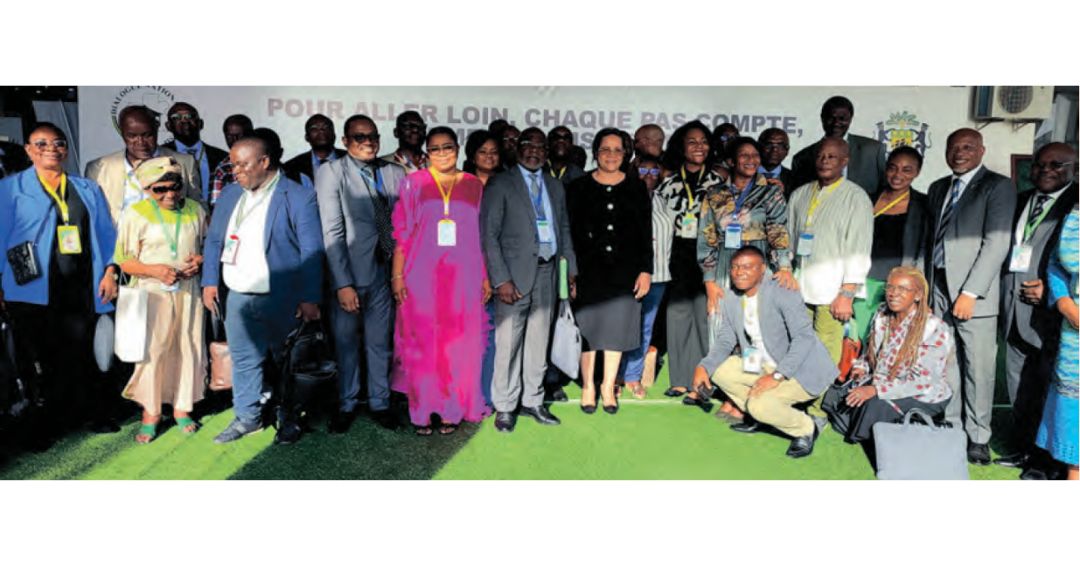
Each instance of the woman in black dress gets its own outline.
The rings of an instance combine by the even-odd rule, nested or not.
[[[651,209],[648,193],[638,176],[626,174],[630,156],[631,140],[630,135],[613,128],[606,128],[596,134],[592,150],[598,168],[573,182],[567,193],[571,232],[578,260],[577,297],[574,303],[576,316],[584,341],[581,365],[583,384],[581,409],[591,415],[597,407],[594,374],[597,352],[603,352],[603,379],[600,389],[605,411],[613,415],[618,410],[615,389],[622,353],[639,348],[641,338],[641,300],[649,291],[652,270]]]

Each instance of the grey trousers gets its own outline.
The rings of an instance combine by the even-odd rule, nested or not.
[[[533,409],[543,404],[543,383],[547,365],[547,352],[556,295],[555,282],[556,277],[555,262],[538,265],[535,284],[531,290],[519,289],[524,296],[514,304],[508,305],[495,298],[495,363],[491,387],[491,397],[495,410],[499,412],[513,412],[519,405]]]
[[[378,267],[378,274],[370,285],[357,289],[360,302],[360,312],[355,314],[346,313],[341,308],[334,293],[330,300],[334,304],[330,306],[338,370],[339,394],[339,410],[353,412],[359,402],[360,384],[359,351],[361,344],[361,322],[363,327],[362,344],[365,349],[369,404],[370,410],[377,411],[389,409],[390,389],[389,380],[392,352],[392,336],[394,324],[394,303],[384,267]]]
[[[995,382],[997,347],[997,316],[974,317],[966,321],[958,321],[951,315],[952,304],[943,288],[944,282],[936,277],[933,295],[933,311],[952,328],[956,345],[957,363],[948,365],[947,381],[953,393],[945,412],[946,420],[956,428],[962,424],[971,443],[988,444],[991,437],[991,420]]]
[[[681,292],[670,294],[667,309],[667,338],[669,365],[669,378],[671,387],[683,387],[689,389],[692,384],[694,370],[706,355],[708,350],[707,298],[704,292],[690,296]]]

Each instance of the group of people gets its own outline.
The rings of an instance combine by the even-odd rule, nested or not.
[[[873,442],[872,425],[919,408],[967,432],[969,462],[988,465],[998,338],[1006,341],[1005,369],[1013,417],[1005,466],[1024,467],[1024,477],[1077,477],[1077,151],[1055,142],[1037,150],[1032,168],[1033,191],[1018,194],[1011,180],[983,166],[983,137],[969,128],[950,133],[944,157],[953,174],[932,182],[925,194],[912,188],[924,162],[921,153],[848,133],[855,107],[840,95],[821,106],[822,139],[794,155],[788,170],[789,134],[776,127],[747,138],[729,123],[712,130],[697,120],[682,125],[668,138],[658,125],[644,125],[633,134],[609,127],[595,134],[590,152],[595,168],[586,170],[569,128],[519,130],[502,119],[470,135],[463,146],[452,128],[431,128],[412,110],[396,117],[397,150],[384,156],[376,122],[360,114],[345,120],[339,150],[333,121],[317,114],[304,124],[309,150],[283,163],[280,138],[242,115],[229,116],[223,126],[228,152],[202,142],[203,121],[191,103],[176,103],[165,117],[174,141],[158,146],[158,114],[143,106],[126,107],[117,118],[125,149],[90,162],[82,178],[63,171],[69,138],[52,123],[34,127],[24,147],[33,166],[0,180],[0,246],[6,252],[28,241],[37,252],[37,271],[28,275],[10,252],[0,266],[4,307],[14,321],[22,371],[39,375],[47,425],[88,411],[99,430],[116,430],[96,401],[109,394],[94,369],[92,339],[97,318],[111,311],[120,283],[148,291],[148,355],[135,365],[122,395],[144,407],[137,442],[153,441],[167,405],[183,435],[199,430],[191,413],[203,394],[207,365],[206,310],[223,318],[233,365],[233,421],[214,441],[232,442],[261,428],[265,409],[274,403],[270,373],[295,322],[326,319],[338,367],[338,408],[328,424],[332,433],[345,432],[358,414],[364,373],[368,408],[381,426],[398,426],[392,392],[403,394],[416,435],[452,434],[462,421],[478,422],[494,412],[494,428],[512,433],[519,415],[557,426],[549,401],[566,400],[563,383],[581,378],[581,411],[617,414],[622,390],[642,399],[665,349],[671,386],[663,393],[702,408],[715,396],[725,400],[715,415],[745,434],[770,428],[792,438],[788,456],[807,457],[828,418],[844,414],[844,435],[851,442]],[[581,375],[564,376],[550,368],[552,326],[562,285],[582,335]],[[276,443],[296,442],[302,430],[288,411],[280,412]],[[854,359],[844,355],[845,336],[864,344]]]

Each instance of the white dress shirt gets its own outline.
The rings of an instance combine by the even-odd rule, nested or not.
[[[280,170],[262,190],[252,192],[245,189],[244,194],[230,216],[226,238],[238,237],[240,241],[235,264],[223,264],[223,279],[230,289],[245,293],[270,293],[270,274],[265,252],[265,227],[269,205],[281,175]],[[237,227],[237,216],[243,206],[245,216],[241,225]]]

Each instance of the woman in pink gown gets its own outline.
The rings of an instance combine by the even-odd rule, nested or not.
[[[402,183],[392,219],[397,246],[394,254],[391,285],[398,305],[395,332],[395,367],[391,388],[408,396],[410,418],[420,436],[432,435],[431,416],[436,413],[440,418],[439,433],[451,434],[462,420],[479,423],[488,413],[481,389],[481,375],[485,344],[483,339],[490,324],[484,305],[491,295],[480,243],[479,214],[483,187],[477,177],[457,170],[458,142],[455,133],[447,127],[436,127],[427,134],[427,148],[432,167],[409,174]]]

